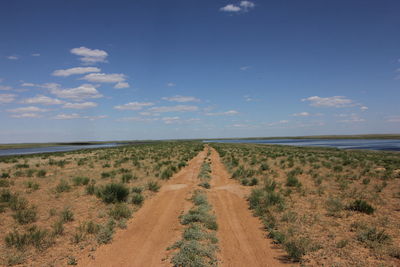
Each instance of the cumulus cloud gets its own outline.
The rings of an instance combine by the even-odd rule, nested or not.
[[[299,117],[307,117],[312,115],[308,112],[299,112],[301,113],[296,113],[292,114],[292,116]]]
[[[242,1],[238,4],[229,4],[221,8],[220,7],[220,11],[233,13],[242,12],[246,12],[255,7],[255,5],[253,2],[249,1]]]
[[[144,108],[145,107],[152,106],[155,104],[151,102],[131,102],[123,105],[121,105],[116,106],[113,108],[120,110],[140,110]]]
[[[125,82],[119,82],[113,87],[116,89],[121,89],[128,88],[130,87],[129,83]]]
[[[71,99],[78,101],[81,101],[85,99],[92,98],[99,98],[103,97],[93,85],[89,84],[83,84],[80,86],[75,88],[69,89],[59,89],[59,87],[50,87],[50,92],[58,97],[62,98]]]
[[[25,113],[21,114],[16,114],[10,116],[13,118],[39,118],[43,117],[39,114],[35,113]]]
[[[239,114],[239,112],[235,110],[228,110],[230,111],[221,112],[209,113],[205,113],[206,116],[218,116],[231,115],[235,115]]]
[[[119,121],[126,121],[143,122],[148,122],[157,121],[160,119],[156,118],[151,118],[135,117],[125,117],[118,120]]]
[[[254,8],[255,6],[255,4],[253,2],[249,1],[241,1],[240,4],[240,6],[246,9]]]
[[[88,73],[99,72],[102,70],[96,67],[74,67],[76,68],[63,69],[59,70],[55,70],[52,74],[54,76],[58,76],[65,77],[73,75],[82,74]]]
[[[365,111],[369,109],[368,108],[367,106],[361,106],[360,109],[361,111]]]
[[[107,59],[108,54],[106,51],[97,49],[92,49],[88,48],[81,46],[83,47],[75,48],[71,49],[70,52],[81,57],[80,60],[81,61],[85,64],[93,64],[101,62],[106,62],[106,57]]]
[[[10,55],[12,56],[7,56],[7,59],[12,60],[18,60],[19,58],[19,57],[15,55]]]
[[[245,71],[249,70],[251,67],[252,66],[242,66],[241,68],[240,66],[240,70]]]
[[[185,96],[175,95],[177,96],[169,97],[163,97],[162,99],[166,101],[175,102],[198,102],[201,100],[192,96]]]
[[[220,7],[220,11],[227,12],[237,12],[241,11],[241,8],[238,6],[233,4],[229,4],[225,6],[221,8]]]
[[[7,112],[16,113],[24,113],[41,112],[46,112],[49,110],[33,106],[29,106],[27,107],[23,107],[11,109],[8,109]]]
[[[280,121],[269,123],[267,123],[267,126],[275,126],[288,124],[290,122],[287,120],[280,120]]]
[[[306,98],[302,99],[303,103],[305,101],[310,102],[310,105],[316,107],[333,107],[338,108],[351,107],[357,105],[353,100],[349,99],[344,96],[321,97],[318,96],[313,96]]]
[[[85,75],[82,79],[90,82],[109,83],[120,83],[125,81],[126,79],[124,74],[114,74],[96,73],[92,73]]]
[[[16,97],[16,95],[14,94],[0,94],[0,104],[10,103],[14,101]]]
[[[30,55],[34,57],[39,57],[40,55],[40,53],[34,53]]]
[[[67,103],[63,105],[63,108],[74,109],[82,109],[93,108],[98,106],[98,104],[94,102],[84,102],[80,103]]]
[[[14,89],[10,86],[0,85],[0,90],[7,91],[7,90],[11,90]]]
[[[161,118],[161,122],[162,121],[166,124],[186,123],[195,122],[199,121],[200,119],[195,118],[185,119],[181,119],[180,117],[176,116],[174,117],[165,117]]]
[[[29,104],[34,104],[53,105],[59,105],[64,103],[64,101],[62,101],[56,98],[51,98],[47,96],[41,95],[36,95],[35,97],[29,98],[23,100],[22,103]]]
[[[400,116],[389,116],[388,118],[387,116],[386,122],[395,123],[400,123]]]
[[[197,111],[199,108],[197,106],[185,105],[177,105],[175,106],[163,106],[150,108],[149,111],[157,113],[176,112],[190,112]]]
[[[173,87],[177,85],[176,84],[172,82],[168,82],[166,85],[169,87]]]
[[[33,83],[27,83],[25,82],[21,84],[21,86],[26,87],[32,87],[37,86]]]
[[[344,119],[338,121],[338,122],[347,123],[352,123],[365,122],[366,120],[362,118],[358,115],[354,113],[350,114],[340,114],[339,117],[343,117]]]
[[[94,116],[83,116],[77,113],[73,113],[71,114],[59,114],[54,117],[53,118],[53,119],[62,120],[80,119],[83,119],[94,120],[107,118],[109,116],[104,115]]]

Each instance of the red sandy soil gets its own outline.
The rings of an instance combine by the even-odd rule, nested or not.
[[[249,192],[246,188],[238,184],[238,182],[232,179],[222,163],[218,154],[215,150],[212,150],[211,158],[212,160],[212,168],[211,191],[209,194],[210,204],[212,205],[217,217],[218,228],[217,235],[219,242],[220,253],[219,258],[219,266],[246,266],[250,267],[265,266],[290,266],[287,262],[285,264],[285,254],[279,249],[274,247],[272,243],[265,237],[265,233],[262,229],[262,224],[260,220],[252,215],[244,198]]]
[[[117,232],[112,243],[101,247],[89,255],[85,254],[78,260],[79,266],[94,266],[98,267],[125,266],[171,266],[169,259],[170,252],[165,249],[181,238],[183,227],[179,221],[179,216],[190,208],[191,204],[188,200],[199,182],[197,177],[201,166],[206,156],[206,149],[191,160],[187,166],[169,180],[156,195],[146,202],[140,210],[135,214],[128,224],[127,229]],[[216,214],[219,228],[217,232],[220,251],[218,259],[218,266],[246,266],[250,267],[265,266],[284,266],[284,252],[274,248],[270,241],[266,238],[260,221],[252,215],[244,198],[248,193],[244,187],[239,185],[236,181],[229,179],[229,175],[220,160],[219,156],[216,151],[212,150],[212,188],[208,194],[210,201]]]

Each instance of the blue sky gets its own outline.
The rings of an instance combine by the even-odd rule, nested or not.
[[[289,0],[269,1],[182,0],[96,1],[89,0],[49,1],[14,0],[0,2],[0,143],[106,140],[274,136],[333,134],[400,133],[400,15],[400,2],[395,0],[331,1],[312,0],[300,1]]]

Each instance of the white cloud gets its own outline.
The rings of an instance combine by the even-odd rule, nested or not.
[[[312,115],[308,112],[299,112],[301,113],[296,113],[292,114],[292,116],[299,117],[307,117]]]
[[[80,78],[90,82],[109,83],[117,83],[124,82],[126,79],[124,74],[114,74],[96,73],[86,74],[83,78]]]
[[[344,96],[338,96],[326,97],[313,96],[306,98],[302,99],[303,102],[306,101],[310,102],[310,105],[316,107],[331,107],[340,108],[349,107],[357,105],[353,100],[349,99]]]
[[[157,116],[161,115],[158,113],[154,113],[145,111],[143,112],[139,112],[140,115],[145,116]]]
[[[33,83],[27,83],[25,82],[21,84],[21,86],[26,87],[32,87],[37,86]]]
[[[33,106],[27,106],[29,107],[25,107],[10,109],[8,109],[7,112],[16,113],[24,113],[41,112],[46,112],[49,110]]]
[[[0,94],[0,104],[9,103],[13,102],[15,99],[16,95],[14,94]]]
[[[63,104],[63,108],[74,109],[82,109],[93,108],[98,106],[98,104],[94,102],[84,102],[82,103],[66,103],[64,106]]]
[[[81,57],[80,60],[85,64],[94,64],[100,62],[106,62],[106,57],[107,59],[108,54],[106,51],[97,49],[91,49],[81,46],[83,47],[75,48],[71,49],[70,52]]]
[[[346,123],[350,123],[365,122],[366,120],[362,118],[358,115],[354,113],[350,114],[341,114],[338,116],[346,118],[345,119],[337,121],[339,122]]]
[[[129,83],[125,82],[119,82],[113,87],[116,89],[121,89],[128,88],[130,87]]]
[[[183,105],[177,105],[175,106],[163,106],[150,108],[149,111],[157,113],[176,112],[191,112],[199,110],[197,106]]]
[[[52,98],[42,95],[36,95],[35,97],[29,98],[23,100],[22,103],[29,104],[35,104],[52,105],[57,105],[62,104],[65,102],[56,98]]]
[[[274,126],[287,124],[290,122],[287,120],[281,120],[277,122],[267,123],[267,126]]]
[[[172,82],[168,82],[166,85],[169,87],[173,87],[177,85],[176,84]]]
[[[18,60],[19,58],[19,57],[15,55],[10,55],[12,56],[7,56],[7,59],[12,60]]]
[[[255,6],[255,4],[253,2],[249,1],[241,1],[240,4],[240,6],[246,9],[254,8]]]
[[[21,114],[15,114],[10,117],[14,118],[39,118],[43,117],[39,114],[35,113],[25,113]]]
[[[82,118],[80,114],[74,113],[70,114],[59,114],[54,117],[54,119],[62,120],[73,119],[78,119]]]
[[[176,123],[180,122],[180,117],[176,117],[178,116],[174,117],[166,117],[162,118],[162,120],[165,124],[169,124]]]
[[[231,4],[229,4],[225,6],[221,8],[220,7],[220,11],[227,12],[237,12],[241,11],[241,8],[239,6]]]
[[[116,106],[113,108],[120,110],[140,110],[144,108],[145,107],[152,106],[155,104],[151,102],[131,102],[123,105],[121,105]]]
[[[198,102],[201,100],[192,96],[185,96],[175,95],[177,96],[169,97],[163,97],[162,99],[166,101],[175,102],[182,102],[180,103],[187,102]]]
[[[143,122],[148,122],[157,121],[160,119],[156,118],[150,118],[134,117],[125,117],[117,120],[120,121],[126,121]]]
[[[247,128],[251,126],[247,124],[236,123],[238,124],[234,124],[230,126],[232,127],[239,128]]]
[[[35,53],[31,54],[31,56],[38,57],[40,56],[40,53]]]
[[[69,89],[59,89],[57,86],[52,88],[50,86],[50,92],[58,97],[63,98],[72,99],[77,101],[81,101],[88,98],[99,98],[103,97],[103,95],[99,93],[95,87],[93,85],[89,84],[83,84],[80,86],[75,88]]]
[[[386,123],[387,122],[396,123],[400,123],[400,116],[391,116],[387,117]]]
[[[107,118],[109,116],[104,115],[94,116],[83,116],[77,113],[73,113],[71,114],[59,114],[54,117],[53,118],[53,119],[62,120],[79,119],[83,119],[94,120]]]
[[[231,115],[235,115],[239,114],[239,112],[234,110],[228,110],[230,111],[223,112],[207,113],[204,114],[207,116],[216,116]]]
[[[240,66],[240,70],[245,71],[249,70],[251,67],[252,66],[242,66],[241,68]]]
[[[360,109],[361,111],[365,111],[369,109],[368,108],[367,106],[361,106]]]
[[[4,91],[8,90],[12,90],[13,88],[10,86],[8,86],[0,85],[0,90],[4,90]]]
[[[88,73],[99,72],[102,70],[96,67],[74,67],[76,68],[63,69],[59,70],[55,70],[52,74],[54,76],[59,76],[66,77],[72,75],[83,74]]]

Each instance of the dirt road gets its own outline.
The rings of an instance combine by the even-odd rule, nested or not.
[[[142,208],[136,213],[130,221],[126,230],[120,231],[114,236],[114,241],[110,244],[102,246],[93,253],[94,259],[87,257],[78,260],[79,266],[114,267],[135,266],[139,267],[164,266],[170,266],[170,262],[162,260],[166,255],[166,248],[171,245],[180,238],[182,227],[179,222],[179,215],[187,208],[188,202],[186,198],[190,196],[193,189],[198,183],[197,175],[206,153],[203,151],[189,162],[188,166],[183,169],[169,180],[154,197],[145,202]]]
[[[110,244],[102,246],[93,253],[91,257],[83,256],[78,260],[79,266],[111,267],[116,266],[120,267],[131,266],[136,267],[171,266],[170,259],[166,248],[170,246],[176,241],[180,239],[183,229],[179,222],[179,215],[190,208],[191,203],[187,200],[199,183],[198,174],[201,166],[206,155],[206,151],[202,151],[183,169],[171,178],[154,197],[146,201],[142,208],[138,211],[130,221],[126,230],[119,231],[114,237],[114,241]],[[270,242],[265,236],[260,221],[253,216],[244,197],[249,193],[248,188],[242,186],[230,178],[216,151],[212,150],[211,156],[212,162],[212,171],[211,188],[208,192],[210,202],[216,214],[219,227],[217,233],[220,251],[218,256],[219,260],[218,266],[246,266],[250,267],[265,266],[281,266],[285,265],[277,259],[284,255],[277,250],[273,250]]]
[[[249,192],[248,188],[241,186],[236,181],[231,179],[217,152],[212,150],[211,158],[212,160],[212,171],[211,190],[209,194],[209,198],[217,217],[218,228],[217,235],[219,242],[220,253],[219,258],[219,266],[247,266],[252,267],[265,266],[290,266],[290,264],[285,264],[278,259],[284,258],[283,252],[273,248],[272,243],[265,237],[265,233],[262,229],[262,225],[258,218],[254,217],[248,207],[245,197]]]

